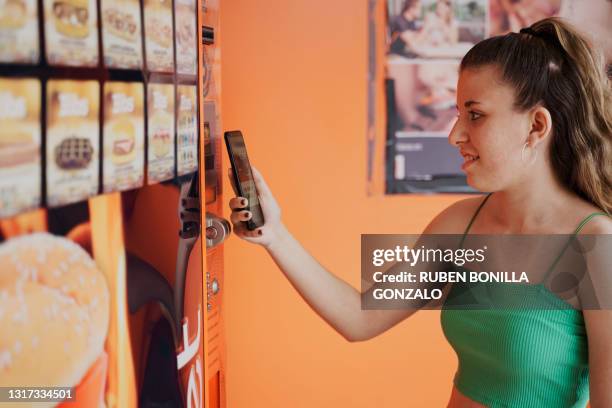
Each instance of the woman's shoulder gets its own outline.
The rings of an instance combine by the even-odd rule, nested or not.
[[[472,218],[480,205],[486,197],[486,195],[480,195],[460,200],[452,204],[436,215],[432,221],[428,225],[423,232],[425,234],[463,234]]]
[[[612,234],[612,217],[596,207],[593,207],[581,213],[581,221],[576,228],[580,228],[579,234]]]

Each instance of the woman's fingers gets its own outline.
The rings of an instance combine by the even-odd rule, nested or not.
[[[239,224],[235,226],[234,231],[235,234],[242,238],[252,242],[256,242],[255,238],[257,238],[261,237],[260,230],[261,232],[261,228],[252,231],[248,230],[244,224]]]
[[[235,211],[231,213],[230,218],[231,222],[235,225],[240,223],[241,222],[249,220],[252,216],[251,212],[249,211],[244,210],[242,211]]]
[[[229,204],[231,210],[233,211],[240,210],[247,207],[248,201],[247,199],[243,197],[235,197],[230,199]]]

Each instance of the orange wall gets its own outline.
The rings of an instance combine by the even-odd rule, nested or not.
[[[228,0],[221,4],[223,128],[241,129],[245,136],[252,162],[262,172],[283,210],[283,219],[291,231],[324,266],[356,287],[360,284],[360,233],[419,233],[437,212],[462,197],[454,195],[418,196],[366,196],[366,108],[367,0]],[[443,407],[449,399],[457,359],[441,332],[438,311],[422,311],[376,339],[363,343],[348,343],[312,311],[293,289],[263,249],[240,240],[234,235],[226,245],[225,305],[227,338],[227,394],[229,408],[282,407]],[[225,179],[225,201],[229,200],[231,190]]]

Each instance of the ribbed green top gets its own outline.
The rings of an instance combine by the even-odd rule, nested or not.
[[[441,313],[441,322],[444,334],[458,356],[458,368],[453,381],[459,391],[470,398],[491,408],[525,408],[529,407],[546,408],[585,407],[589,398],[588,346],[585,326],[582,313],[548,290],[543,284],[533,285],[499,285],[494,290],[504,290],[506,296],[546,303],[542,309],[501,309],[470,310],[450,309],[448,298],[460,302],[463,295],[470,295],[470,301],[474,299],[474,291],[462,292],[460,285],[454,284]],[[464,233],[461,245],[478,213],[491,194],[483,200]],[[575,235],[593,216],[606,213],[595,213],[584,219],[576,229]]]

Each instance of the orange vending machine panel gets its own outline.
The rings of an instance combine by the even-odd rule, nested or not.
[[[201,73],[199,77],[202,100],[201,109],[203,120],[201,124],[204,145],[205,191],[204,197],[206,212],[206,262],[205,283],[206,309],[204,314],[205,396],[205,406],[213,408],[225,407],[225,351],[223,309],[223,242],[230,232],[230,224],[223,218],[222,195],[222,168],[221,164],[222,152],[221,133],[222,133],[220,109],[221,99],[219,31],[220,0],[200,0],[201,26],[199,27],[201,35],[199,58]]]
[[[15,18],[0,24],[0,328],[0,402],[36,402],[8,389],[58,388],[46,406],[77,407],[224,407],[223,258],[222,244],[231,229],[222,216],[220,178],[221,173],[219,51],[213,36],[218,32],[219,2],[196,0],[47,0],[22,2]]]

